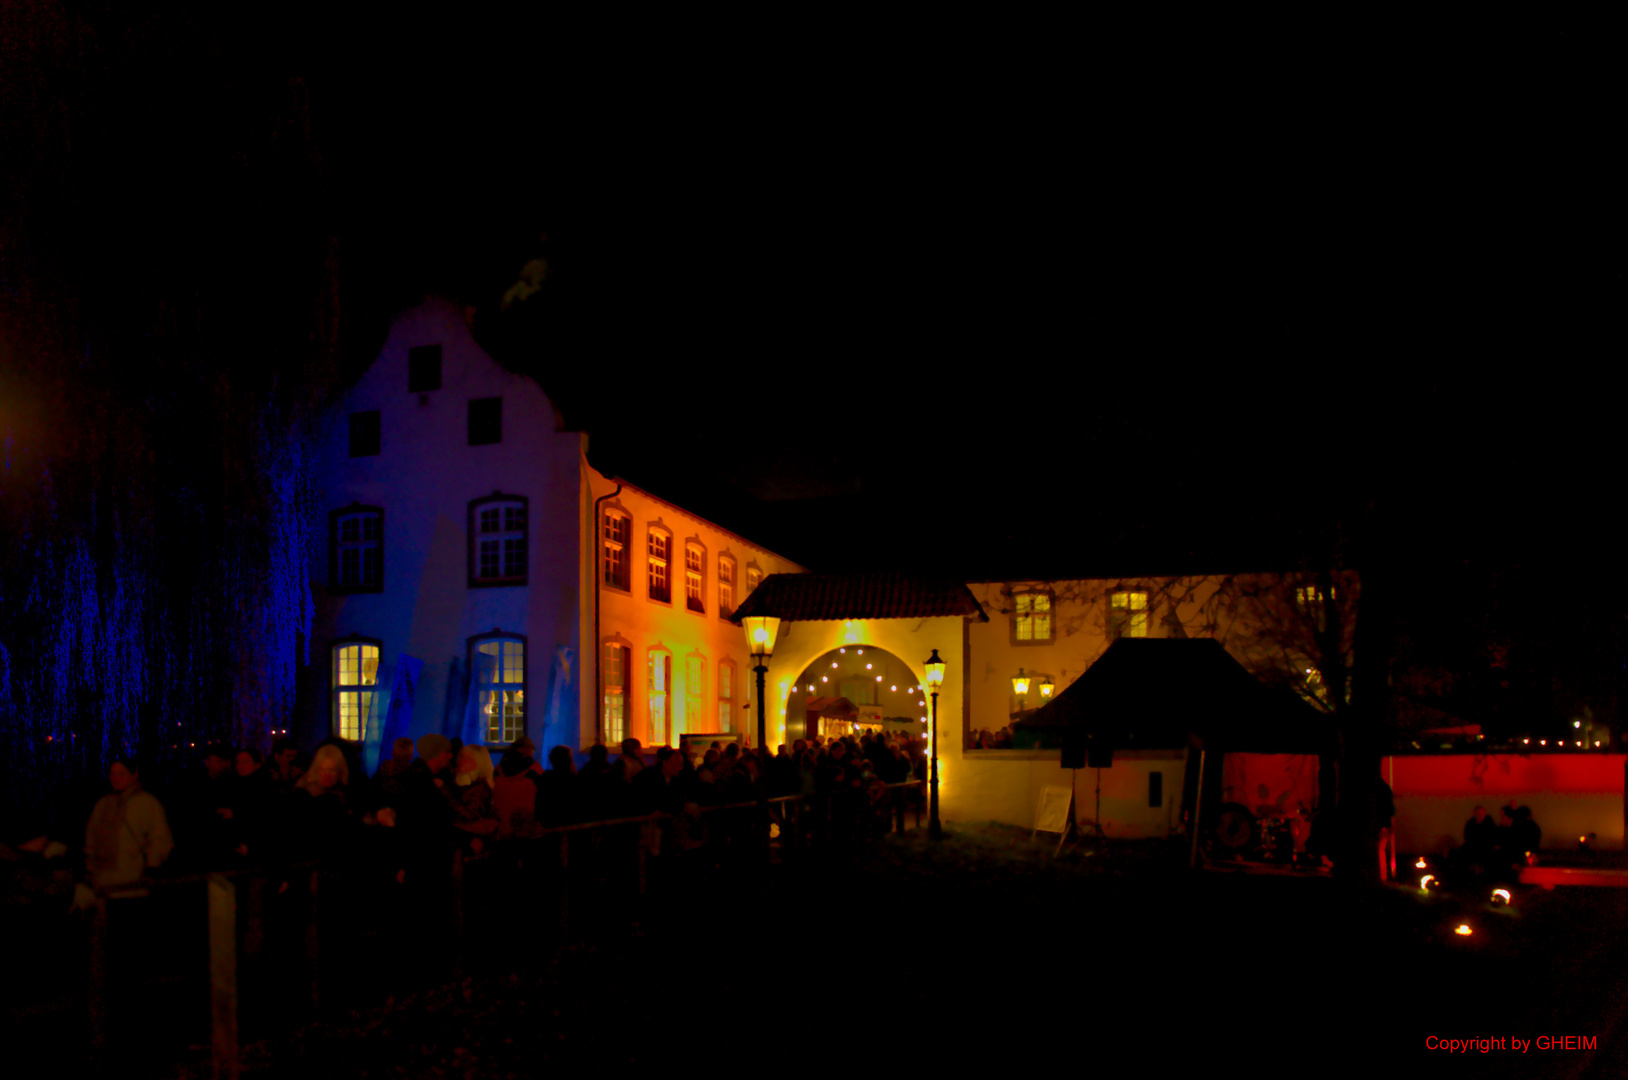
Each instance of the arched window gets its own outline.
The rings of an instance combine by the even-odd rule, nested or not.
[[[727,555],[721,555],[718,562],[718,611],[720,618],[727,619],[733,614],[734,604],[735,560]]]
[[[685,557],[686,607],[691,611],[704,614],[704,570],[706,555],[705,549],[698,542],[686,542]]]
[[[626,591],[630,589],[630,568],[631,554],[629,550],[631,530],[631,518],[626,514],[614,509],[606,508],[602,522],[603,580],[605,585]]]
[[[647,533],[648,593],[650,599],[663,603],[671,603],[671,571],[672,535],[664,529],[652,526]]]
[[[701,732],[707,729],[707,712],[706,677],[708,665],[706,658],[699,654],[692,654],[686,657],[685,690],[685,709],[682,726],[683,732]]]
[[[607,641],[604,646],[604,665],[603,678],[604,690],[602,736],[606,745],[614,747],[628,737],[626,707],[630,676],[629,649],[618,641]]]
[[[366,733],[366,726],[374,708],[382,643],[374,639],[354,637],[334,643],[331,650],[331,732],[338,737],[354,741],[361,741]]]
[[[527,580],[527,560],[528,516],[527,500],[524,496],[495,494],[472,501],[469,506],[469,586],[474,587],[524,585]]]
[[[647,654],[648,702],[648,741],[653,745],[667,745],[670,733],[671,705],[671,654],[664,649],[652,647]]]
[[[730,732],[734,730],[734,690],[736,675],[736,664],[729,660],[721,660],[718,666],[717,687],[718,695],[718,732]]]
[[[383,508],[358,504],[330,512],[330,591],[337,593],[381,591],[383,582]]]
[[[485,725],[487,745],[509,745],[525,734],[526,639],[519,635],[507,635],[495,632],[470,639],[471,694],[476,695],[476,704]]]

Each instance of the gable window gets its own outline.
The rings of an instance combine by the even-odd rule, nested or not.
[[[381,410],[372,410],[353,413],[349,415],[349,452],[351,457],[376,456],[381,453]]]
[[[760,569],[755,566],[750,566],[747,571],[747,593],[748,595],[756,589],[762,578],[762,573]]]
[[[685,556],[686,566],[686,605],[688,610],[704,614],[704,550],[697,545],[689,544],[686,548]]]
[[[612,511],[606,511],[603,524],[603,571],[605,584],[623,590],[630,589],[629,554],[627,550],[632,521],[626,516]]]
[[[471,692],[477,695],[476,703],[486,728],[486,742],[490,745],[508,745],[525,734],[524,709],[525,674],[525,640],[521,636],[494,634],[472,639],[471,667],[472,677]]]
[[[382,589],[382,565],[383,557],[382,534],[382,508],[357,505],[330,513],[330,588],[335,591],[348,592],[378,591]]]
[[[648,591],[650,599],[665,603],[671,603],[670,568],[671,536],[664,532],[653,529],[648,532],[647,541],[648,577]]]
[[[727,557],[720,557],[718,567],[718,606],[720,618],[728,619],[733,613],[734,577],[735,564],[733,560]]]
[[[381,645],[377,641],[354,639],[334,644],[332,648],[332,702],[331,713],[332,733],[343,739],[362,741],[374,707]]]
[[[1011,627],[1011,639],[1014,644],[1049,643],[1055,641],[1055,626],[1053,618],[1053,594],[1045,590],[1014,591],[1013,598],[1014,603]]]
[[[627,738],[626,721],[626,704],[628,665],[628,650],[619,644],[607,643],[605,647],[604,673],[603,738],[607,745],[615,746]]]
[[[470,503],[470,551],[469,584],[473,587],[485,586],[524,585],[527,579],[527,501],[524,497],[495,494]]]
[[[668,741],[671,689],[671,655],[664,650],[653,649],[648,652],[648,735],[651,745],[665,745]]]
[[[468,446],[502,443],[502,397],[489,398],[471,399],[468,403]]]
[[[704,657],[693,655],[686,657],[685,712],[683,720],[683,730],[688,731],[704,731],[705,720],[704,703],[706,698],[705,689],[705,678],[708,664]]]
[[[1124,637],[1147,638],[1148,620],[1148,593],[1144,591],[1113,591],[1110,596],[1108,624],[1108,637],[1110,641]]]
[[[410,348],[408,352],[408,393],[426,392],[440,389],[442,384],[442,347],[439,343]]]
[[[734,711],[733,688],[735,680],[735,665],[730,661],[719,661],[718,672],[718,732],[730,732],[734,730],[733,723]]]

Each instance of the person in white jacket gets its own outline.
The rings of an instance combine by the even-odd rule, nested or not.
[[[85,847],[86,865],[92,888],[118,889],[121,894],[133,896],[146,895],[145,891],[134,887],[153,869],[163,864],[173,849],[173,841],[164,810],[158,799],[140,786],[138,767],[129,757],[114,758],[109,770],[109,780],[114,792],[99,799],[92,812],[87,826]]]

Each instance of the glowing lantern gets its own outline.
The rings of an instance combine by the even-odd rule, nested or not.
[[[1471,928],[1466,924],[1461,924],[1456,927],[1454,933],[1460,936],[1470,936],[1473,932]]]
[[[1017,696],[1022,697],[1028,693],[1030,680],[1021,667],[1019,673],[1011,679],[1013,690]]]
[[[1039,693],[1043,699],[1049,699],[1052,695],[1055,689],[1055,683],[1048,677],[1043,677],[1038,687]]]
[[[1501,903],[1507,906],[1511,901],[1511,894],[1507,889],[1497,888],[1492,891],[1491,899],[1493,903]]]
[[[741,620],[748,639],[750,655],[755,659],[765,660],[771,656],[781,621],[778,617],[766,616],[753,616]]]
[[[1428,892],[1431,882],[1435,880],[1434,875],[1426,874],[1420,878],[1420,885],[1421,891]]]
[[[1423,869],[1427,866],[1426,860],[1421,856],[1415,863],[1416,868]]]
[[[938,655],[937,650],[933,649],[930,658],[925,662],[925,667],[927,683],[935,689],[944,682],[946,664]]]

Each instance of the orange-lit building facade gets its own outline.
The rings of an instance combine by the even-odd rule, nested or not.
[[[377,743],[394,699],[402,735],[437,731],[500,748],[527,734],[545,751],[551,745],[584,746],[629,736],[660,746],[686,733],[744,729],[754,682],[740,629],[727,618],[762,577],[803,568],[631,484],[604,477],[587,462],[587,434],[569,430],[534,379],[506,370],[480,348],[457,307],[432,300],[398,318],[377,359],[329,414],[318,454],[319,521],[313,523],[310,560],[315,608],[311,668],[301,688],[301,734],[309,744],[331,735]]]

